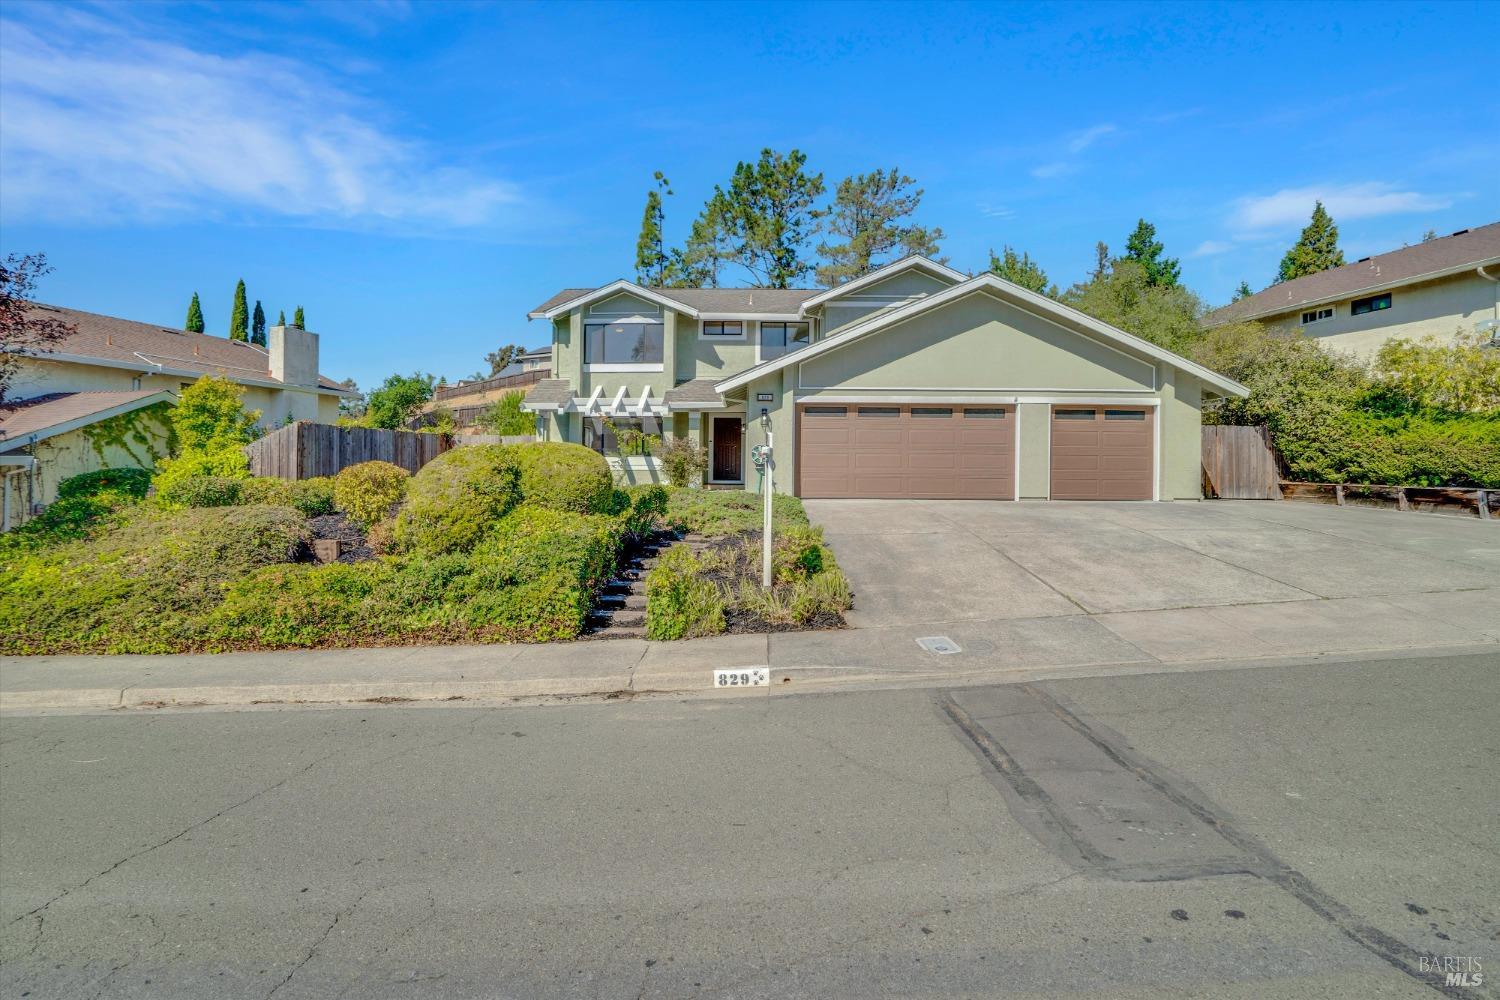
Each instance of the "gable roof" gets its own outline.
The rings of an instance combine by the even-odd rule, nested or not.
[[[913,254],[894,262],[880,267],[862,276],[820,292],[802,302],[800,309],[803,313],[810,309],[843,295],[852,293],[910,270],[919,270],[954,284],[967,280],[967,275],[921,255]]]
[[[1500,221],[1374,256],[1349,264],[1276,284],[1262,291],[1214,311],[1205,317],[1204,324],[1210,326],[1279,314],[1340,299],[1351,298],[1385,289],[1441,277],[1481,266],[1500,263]]]
[[[30,444],[120,414],[176,398],[171,391],[149,390],[52,393],[19,402],[13,409],[0,411],[0,450]]]
[[[271,376],[269,355],[265,349],[245,342],[169,328],[57,306],[33,303],[27,312],[72,325],[76,331],[44,351],[23,352],[37,358],[84,363],[95,361],[115,367],[159,368],[182,374],[208,374],[222,371],[231,379],[275,386],[282,384]],[[322,391],[346,392],[334,381],[320,374],[319,387]]]
[[[684,313],[695,318],[719,315],[796,315],[800,304],[820,290],[814,289],[731,288],[684,289],[641,286],[624,278],[597,288],[568,288],[557,293],[527,314],[530,319],[551,319],[592,302],[623,292],[633,294]]]
[[[796,364],[977,292],[989,292],[1028,312],[1128,348],[1187,372],[1226,394],[1245,397],[1249,390],[1237,382],[1177,354],[1089,316],[1064,304],[1030,291],[989,273],[983,273],[935,294],[914,301],[896,309],[853,324],[820,341],[750,368],[717,382],[714,388],[721,393],[747,385],[753,380],[792,364]]]

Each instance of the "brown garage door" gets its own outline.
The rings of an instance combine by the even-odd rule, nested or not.
[[[1014,499],[1016,409],[1012,406],[933,405],[806,405],[799,409],[798,464],[799,496],[814,498]]]
[[[1062,500],[1150,500],[1153,496],[1154,413],[1152,408],[1136,407],[1117,408],[1073,406],[1053,406],[1051,431],[1051,498]]]

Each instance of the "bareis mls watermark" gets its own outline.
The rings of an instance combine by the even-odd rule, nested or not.
[[[1419,956],[1419,966],[1418,970],[1421,974],[1433,977],[1442,976],[1445,986],[1455,986],[1476,987],[1484,985],[1484,974],[1481,959],[1470,956],[1434,956]]]

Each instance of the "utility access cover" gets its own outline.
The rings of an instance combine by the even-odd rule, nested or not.
[[[962,651],[960,646],[951,638],[944,636],[931,636],[916,639],[917,644],[927,652],[939,654],[954,654]]]

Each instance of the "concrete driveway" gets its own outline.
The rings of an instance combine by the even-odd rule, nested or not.
[[[983,645],[1025,639],[1035,646],[1066,644],[1074,651],[1094,645],[1093,656],[1171,660],[1256,657],[1343,650],[1500,641],[1500,524],[1440,516],[1280,502],[1216,501],[1197,503],[1014,503],[971,501],[809,501],[805,507],[827,536],[857,595],[853,626],[916,635],[946,634]]]

